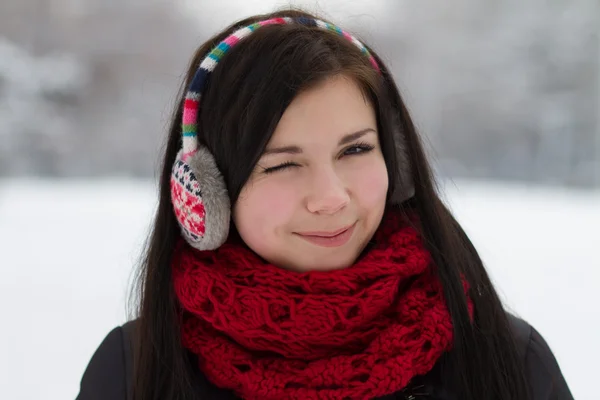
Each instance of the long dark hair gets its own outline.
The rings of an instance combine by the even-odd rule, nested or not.
[[[417,212],[420,218],[423,236],[436,264],[454,326],[454,347],[441,361],[442,378],[460,399],[477,400],[483,399],[524,400],[529,397],[524,370],[506,314],[480,258],[468,237],[438,196],[434,179],[419,136],[391,75],[380,58],[372,52],[382,68],[379,75],[354,45],[333,33],[301,25],[262,27],[245,39],[244,43],[231,49],[215,70],[204,93],[199,114],[199,139],[211,150],[224,177],[233,205],[270,138],[283,112],[297,94],[334,75],[345,74],[359,83],[377,111],[380,139],[388,171],[391,197],[408,178],[399,173],[408,167],[415,189],[414,198],[400,206]],[[178,306],[172,287],[170,264],[173,249],[180,234],[171,205],[169,183],[171,168],[181,144],[181,114],[183,93],[201,61],[215,45],[238,28],[263,19],[286,16],[316,18],[302,11],[291,10],[260,15],[237,22],[202,45],[193,57],[172,118],[160,179],[160,199],[153,227],[138,274],[137,296],[139,301],[139,321],[135,335],[135,350],[133,393],[136,400],[165,399],[192,399],[192,372],[189,359],[181,344]],[[475,311],[473,323],[469,316],[461,275],[468,280]],[[405,160],[394,150],[398,131],[402,136]]]

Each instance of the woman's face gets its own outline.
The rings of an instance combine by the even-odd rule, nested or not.
[[[266,149],[241,193],[233,211],[235,225],[245,243],[255,252],[267,261],[283,268],[299,271],[341,269],[352,264],[366,246],[380,224],[386,203],[388,176],[378,137],[375,111],[356,84],[349,78],[339,76],[328,80],[316,87],[301,93],[294,99],[284,113]]]

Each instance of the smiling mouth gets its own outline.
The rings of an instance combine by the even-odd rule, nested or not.
[[[321,231],[299,232],[295,232],[296,235],[310,243],[323,247],[338,247],[348,242],[352,236],[356,223],[334,231]]]

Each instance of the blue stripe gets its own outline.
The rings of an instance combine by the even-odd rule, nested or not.
[[[296,22],[303,25],[310,26],[317,26],[317,24],[315,20],[310,18],[304,17],[300,17],[294,20],[296,21]]]
[[[190,86],[190,91],[192,91],[198,93],[202,93],[202,92],[204,88],[204,84],[210,74],[210,72],[202,68],[199,68],[196,73],[192,82]]]
[[[230,47],[227,43],[223,42],[222,42],[216,47],[218,48],[225,53],[226,52],[230,49]]]

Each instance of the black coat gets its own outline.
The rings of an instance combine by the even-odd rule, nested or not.
[[[80,392],[76,400],[130,400],[132,369],[132,345],[130,340],[135,320],[111,331],[100,345],[89,363],[81,381]],[[537,331],[524,321],[513,316],[509,317],[517,338],[520,352],[525,361],[527,375],[533,396],[533,400],[573,400],[572,396],[554,356],[546,342]],[[409,399],[413,398],[437,400],[458,400],[444,389],[436,377],[436,368],[414,384],[419,388],[414,391],[428,394],[424,397],[411,397],[404,391],[385,397],[385,399]],[[196,369],[198,379],[196,381],[199,400],[235,399],[232,393],[216,387],[209,382],[200,371]]]

